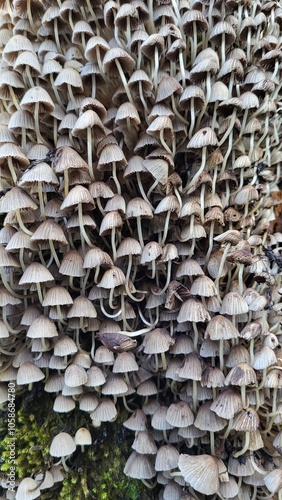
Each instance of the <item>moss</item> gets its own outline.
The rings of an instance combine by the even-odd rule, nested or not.
[[[62,483],[57,483],[50,489],[42,492],[41,496],[42,500],[56,499],[61,500],[110,500],[137,499],[148,500],[156,498],[156,494],[149,490],[139,481],[126,477],[123,473],[125,462],[132,451],[130,447],[133,436],[122,426],[122,422],[129,417],[125,412],[116,422],[102,425],[99,429],[92,427],[89,415],[77,409],[67,414],[58,414],[53,411],[53,396],[37,388],[34,392],[16,398],[20,407],[17,411],[17,419],[15,435],[16,449],[16,477],[20,478],[24,477],[33,476],[50,468],[59,459],[53,459],[49,454],[50,443],[55,435],[63,430],[74,436],[79,427],[87,427],[92,434],[93,444],[82,453],[79,446],[68,462],[70,469]],[[1,468],[3,478],[10,469],[6,413],[1,411],[0,422],[0,451],[2,458]]]

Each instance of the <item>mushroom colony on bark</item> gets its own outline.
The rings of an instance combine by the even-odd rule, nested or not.
[[[277,1],[253,0],[134,0],[130,2],[77,0],[1,0],[0,142],[1,199],[0,262],[1,409],[7,408],[7,383],[13,380],[21,393],[37,383],[54,396],[54,412],[72,412],[76,406],[85,414],[85,426],[74,437],[63,431],[50,439],[50,463],[60,462],[62,480],[72,466],[72,454],[77,448],[91,445],[91,429],[115,420],[122,408],[129,415],[123,425],[132,431],[132,450],[123,472],[156,488],[159,500],[282,498],[282,395],[281,304],[282,234],[276,230],[275,216],[281,179],[281,45],[282,7]],[[36,498],[53,484],[47,469],[40,478],[28,477],[19,482],[15,499]]]

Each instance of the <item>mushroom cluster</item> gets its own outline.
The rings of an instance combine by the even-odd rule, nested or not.
[[[0,138],[1,212],[3,219],[0,237],[1,368],[0,372],[1,406],[6,409],[8,382],[14,381],[18,392],[39,383],[54,396],[54,412],[71,412],[77,405],[94,427],[115,420],[121,407],[129,413],[124,425],[136,433],[124,473],[158,489],[159,499],[250,499],[282,498],[282,395],[281,306],[282,234],[275,231],[275,214],[281,178],[281,45],[282,5],[273,0],[168,0],[96,1],[6,0],[1,2]],[[44,478],[25,478],[19,486],[16,499],[37,497]],[[63,455],[52,441],[51,456],[71,456],[75,446]],[[31,487],[35,491],[32,497],[25,496]]]

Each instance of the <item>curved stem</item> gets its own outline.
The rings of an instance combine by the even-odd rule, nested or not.
[[[18,224],[19,224],[20,229],[26,233],[27,234],[31,236],[33,233],[29,230],[28,230],[24,224],[21,216],[20,209],[16,209],[15,212]]]
[[[118,59],[115,59],[115,62],[119,72],[120,77],[122,81],[123,86],[125,90],[130,103],[133,105],[134,105],[134,101],[130,92],[122,67]]]

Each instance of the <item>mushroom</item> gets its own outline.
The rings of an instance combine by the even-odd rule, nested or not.
[[[73,454],[76,449],[76,445],[74,440],[71,435],[65,432],[61,432],[56,435],[53,439],[51,443],[49,454],[53,457],[60,457],[59,463],[62,463],[65,471],[68,472],[69,468],[66,463],[66,460]]]

